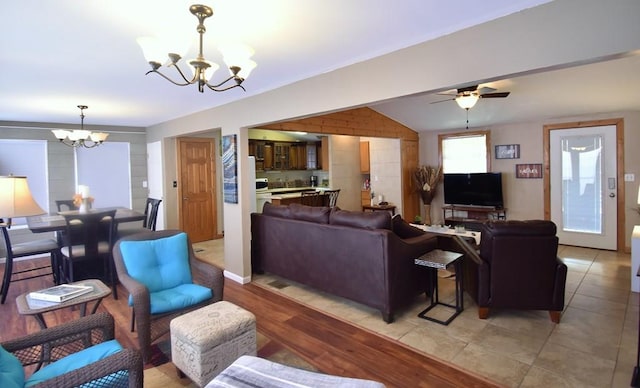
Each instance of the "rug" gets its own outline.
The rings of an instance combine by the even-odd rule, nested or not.
[[[152,355],[150,360],[144,367],[144,387],[159,387],[163,388],[180,387],[197,387],[187,377],[180,379],[177,374],[176,368],[171,361],[171,356],[170,341],[168,340],[152,345]],[[257,352],[259,357],[275,362],[310,371],[318,371],[313,366],[278,342],[272,340],[258,331],[257,336]]]

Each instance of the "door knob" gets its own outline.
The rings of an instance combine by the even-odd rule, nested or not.
[[[615,193],[610,193],[609,196],[610,198],[614,198],[616,196]]]

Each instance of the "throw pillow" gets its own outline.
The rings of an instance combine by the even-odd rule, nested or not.
[[[417,237],[422,235],[426,232],[412,226],[404,220],[402,219],[401,215],[397,214],[392,219],[392,229],[394,233],[402,239],[412,238],[413,237]]]

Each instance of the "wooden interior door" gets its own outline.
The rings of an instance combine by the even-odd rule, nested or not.
[[[180,217],[180,228],[188,234],[192,243],[210,240],[217,237],[217,218],[215,200],[216,185],[215,172],[215,140],[210,138],[178,138],[179,179]]]

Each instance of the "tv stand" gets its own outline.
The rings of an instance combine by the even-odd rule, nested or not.
[[[446,205],[442,207],[444,223],[451,226],[462,225],[467,229],[479,231],[480,229],[480,225],[488,220],[502,220],[506,219],[506,213],[507,209],[503,207],[480,206],[460,205]]]

